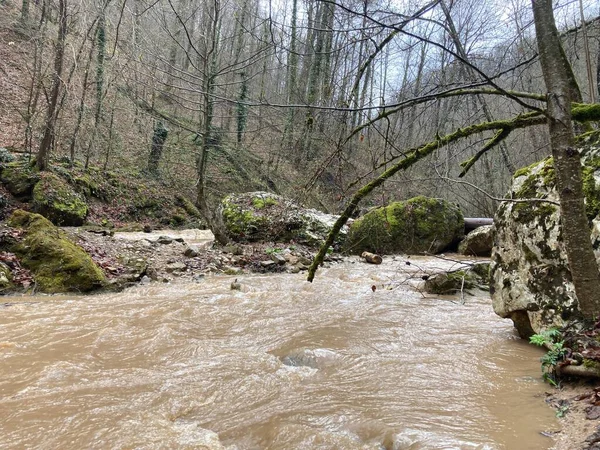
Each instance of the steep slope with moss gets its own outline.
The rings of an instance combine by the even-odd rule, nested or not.
[[[177,190],[156,179],[139,172],[122,170],[105,171],[97,167],[85,168],[78,164],[72,166],[65,160],[52,163],[49,171],[38,172],[32,161],[22,158],[0,164],[0,180],[7,191],[13,195],[5,202],[14,207],[19,207],[40,213],[58,225],[80,225],[85,224],[119,228],[126,226],[135,229],[163,227],[180,227],[184,226],[203,228],[203,224],[199,213],[191,201]]]

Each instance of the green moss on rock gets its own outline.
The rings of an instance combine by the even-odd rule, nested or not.
[[[189,216],[199,219],[201,219],[202,215],[198,209],[189,199],[182,195],[177,195],[176,198],[179,204],[185,211]]]
[[[4,263],[0,261],[0,294],[7,291],[11,291],[14,287],[13,280],[13,275],[11,269]]]
[[[338,217],[302,207],[290,199],[274,194],[266,192],[257,191],[244,193],[227,195],[221,202],[218,212],[221,216],[227,234],[232,240],[250,242],[265,241],[286,243],[292,241],[311,246],[319,246],[324,242],[327,234]],[[347,232],[343,227],[334,245],[340,245]]]
[[[253,207],[257,209],[262,209],[269,206],[273,206],[278,204],[278,202],[274,199],[270,197],[254,197],[252,200]]]
[[[95,197],[101,197],[100,188],[96,182],[89,173],[84,173],[79,176],[74,177],[73,181],[75,185],[79,190],[86,198]]]
[[[530,223],[537,219],[542,220],[551,216],[557,211],[557,207],[552,204],[540,202],[522,202],[516,204],[513,210],[515,214],[515,221],[522,223]]]
[[[0,175],[0,179],[12,195],[21,198],[29,198],[33,190],[35,185],[39,179],[39,173],[36,168],[26,161],[21,160],[3,164]]]
[[[406,201],[393,203],[386,207],[378,208],[369,212],[354,222],[351,226],[345,246],[347,251],[359,254],[365,251],[387,254],[400,252],[409,253],[437,253],[462,237],[464,230],[464,219],[458,207],[444,200],[419,196]]]
[[[10,226],[23,229],[24,237],[22,241],[14,245],[11,250],[18,255],[23,265],[32,272],[38,290],[45,293],[72,292],[86,292],[103,286],[106,280],[104,275],[88,254],[66,237],[65,233],[53,225],[49,220],[38,214],[30,213],[17,209],[10,218],[8,222]]]
[[[77,226],[83,224],[88,212],[88,207],[83,197],[74,190],[67,182],[60,177],[52,173],[46,172],[42,174],[40,181],[35,186],[33,190],[33,207],[35,211],[45,216],[55,224],[67,226]]]
[[[600,156],[595,156],[586,159],[582,172],[583,190],[586,202],[586,214],[589,220],[592,220],[600,214],[600,188],[597,183],[595,175],[600,169]]]
[[[427,293],[442,295],[454,294],[463,290],[475,288],[477,282],[477,278],[471,271],[454,271],[456,272],[441,273],[431,276],[426,280],[424,288]]]
[[[226,224],[229,233],[237,237],[253,240],[253,236],[258,236],[261,229],[265,225],[266,221],[264,217],[256,215],[251,211],[240,206],[224,200],[222,216]]]

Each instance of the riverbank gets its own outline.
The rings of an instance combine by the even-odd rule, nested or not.
[[[546,402],[556,411],[561,430],[553,434],[556,443],[551,450],[600,450],[600,408],[598,401],[598,393],[600,389],[600,385],[597,381],[589,380],[573,380],[569,382],[563,381],[559,389],[548,388]]]

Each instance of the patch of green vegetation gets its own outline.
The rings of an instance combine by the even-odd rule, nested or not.
[[[185,223],[186,219],[182,215],[176,214],[175,214],[171,217],[170,224],[173,226],[180,226]]]
[[[186,197],[182,195],[178,194],[175,199],[177,200],[188,215],[195,218],[200,219],[203,217],[197,207]]]
[[[600,130],[591,130],[576,136],[576,145],[581,146],[588,145],[592,144],[592,145],[600,143]]]
[[[532,175],[530,174],[525,180],[521,186],[516,192],[516,197],[520,199],[527,198],[535,198],[538,194],[538,179],[536,175]]]
[[[278,204],[278,202],[274,199],[270,197],[254,197],[252,200],[253,207],[257,209],[261,209],[269,206],[273,206]]]
[[[554,168],[553,157],[550,157],[546,159],[544,166],[540,170],[539,174],[542,178],[544,186],[550,187],[555,186],[556,182],[556,173]]]
[[[13,227],[23,229],[24,237],[22,241],[14,245],[10,250],[18,255],[23,266],[32,271],[38,289],[43,292],[52,293],[73,291],[78,292],[86,292],[103,286],[106,281],[104,274],[92,260],[88,254],[68,239],[64,233],[41,215],[30,213],[17,209],[10,218],[8,224]]]
[[[13,280],[13,275],[11,269],[4,263],[0,261],[0,293],[6,291],[10,291],[14,287]]]
[[[557,328],[552,328],[539,334],[535,334],[530,337],[530,343],[548,348],[548,352],[540,359],[541,363],[541,369],[543,374],[544,380],[553,386],[557,387],[559,382],[557,376],[556,367],[564,358],[568,350],[564,345],[562,333]]]
[[[270,255],[274,254],[278,254],[282,252],[284,250],[280,248],[273,248],[269,247],[265,249],[265,254]]]
[[[466,290],[474,288],[476,285],[478,280],[476,275],[470,271],[459,270],[451,272],[435,274],[427,279],[425,285],[425,290],[430,293],[442,295],[453,294],[462,290]]]
[[[578,104],[572,108],[573,119],[580,122],[585,122],[592,121],[596,120],[600,113],[600,103],[596,103],[592,104]]]
[[[553,158],[549,156],[544,162],[542,167],[535,173],[532,172],[541,162],[537,162],[516,172],[513,178],[517,178],[519,176],[527,176],[520,187],[516,192],[516,197],[520,199],[531,198],[539,198],[540,196],[539,187],[544,186],[551,188],[555,183],[555,172],[553,164]]]
[[[600,371],[600,362],[591,359],[585,358],[583,358],[583,360],[582,364],[584,367],[598,371]]]
[[[223,218],[229,232],[237,237],[249,238],[264,224],[266,220],[265,218],[254,214],[250,211],[244,210],[236,205],[224,201],[225,203],[223,210]]]
[[[516,213],[515,220],[521,223],[529,223],[537,219],[541,220],[552,215],[556,212],[557,208],[556,206],[548,203],[538,202],[523,202],[515,204],[513,211]]]
[[[75,185],[85,197],[89,198],[92,197],[97,197],[101,196],[101,192],[97,183],[92,177],[89,173],[83,173],[82,175],[74,177],[73,181]]]
[[[481,278],[486,282],[489,280],[490,274],[490,263],[477,263],[472,266],[471,271]]]
[[[518,169],[514,174],[512,179],[517,178],[521,176],[529,175],[539,162],[535,162],[528,166]]]
[[[563,418],[568,413],[569,409],[569,405],[565,405],[567,404],[559,406],[558,406],[555,414],[557,418]]]

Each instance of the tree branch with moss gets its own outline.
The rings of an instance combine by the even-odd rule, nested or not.
[[[322,263],[328,249],[333,243],[342,228],[357,208],[360,202],[374,190],[398,172],[405,170],[426,157],[439,148],[467,137],[487,131],[504,131],[509,133],[515,130],[546,123],[546,116],[538,112],[522,114],[508,120],[499,120],[491,122],[485,122],[458,129],[454,132],[404,152],[405,158],[393,165],[359,189],[355,193],[340,216],[331,229],[324,243],[320,248],[308,271],[307,281],[312,282],[319,267]],[[600,104],[587,104],[573,103],[571,112],[573,119],[580,122],[600,121]]]

